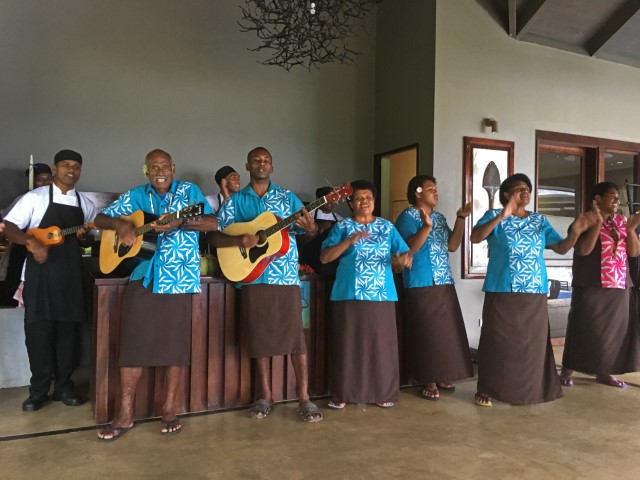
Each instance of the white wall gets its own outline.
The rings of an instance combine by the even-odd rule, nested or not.
[[[335,185],[370,175],[373,152],[373,104],[374,40],[365,34],[354,44],[363,54],[355,66],[330,64],[309,72],[302,67],[289,71],[256,63],[267,56],[246,50],[259,44],[254,34],[239,32],[240,8],[237,0],[3,0],[0,4],[0,207],[6,204],[26,187],[25,171],[30,153],[38,161],[50,163],[56,151],[62,148],[76,149],[86,158],[79,189],[91,191],[122,191],[144,181],[140,170],[144,155],[156,146],[172,153],[180,177],[198,182],[206,193],[214,192],[213,172],[225,163],[243,169],[247,152],[256,145],[268,146],[274,157],[274,181],[297,191],[303,199],[311,199],[316,187],[325,184],[325,177]],[[372,17],[368,30],[375,33],[375,21]]]
[[[515,141],[515,170],[535,178],[535,133],[537,129],[640,142],[640,69],[625,66],[514,40],[473,0],[437,1],[434,174],[438,178],[441,211],[450,219],[460,205],[463,161],[462,136],[487,137]],[[476,346],[479,336],[478,318],[482,315],[481,280],[460,280],[460,252],[452,255],[452,263],[471,344]],[[480,125],[484,117],[495,117],[499,123],[499,133],[484,134]]]

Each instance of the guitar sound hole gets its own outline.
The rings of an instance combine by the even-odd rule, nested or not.
[[[260,231],[256,232],[256,236],[258,237],[258,245],[261,246],[267,242],[267,238],[266,234],[264,230],[258,230]]]

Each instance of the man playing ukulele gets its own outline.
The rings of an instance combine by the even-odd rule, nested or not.
[[[14,243],[26,245],[28,252],[26,261],[23,297],[25,305],[25,337],[31,372],[30,395],[22,404],[23,411],[34,411],[39,409],[47,402],[52,373],[55,379],[53,397],[68,406],[79,406],[84,402],[74,393],[74,385],[70,378],[74,368],[75,331],[78,323],[87,319],[86,302],[83,290],[81,246],[80,240],[87,232],[87,228],[79,228],[75,235],[67,237],[62,244],[49,247],[22,231],[26,229],[55,227],[64,228],[80,226],[92,221],[97,210],[89,198],[74,189],[81,175],[82,156],[71,150],[63,150],[54,155],[53,184],[34,189],[23,196],[6,216],[5,236]]]

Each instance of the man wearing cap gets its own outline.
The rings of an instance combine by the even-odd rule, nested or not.
[[[30,395],[22,404],[23,411],[34,411],[39,409],[47,402],[52,373],[55,379],[53,398],[69,406],[79,406],[84,402],[74,391],[74,385],[70,378],[74,367],[75,332],[77,324],[87,318],[85,296],[83,291],[81,245],[80,240],[88,233],[86,228],[80,228],[75,235],[67,236],[64,243],[50,247],[41,243],[34,237],[26,234],[24,230],[55,226],[61,228],[80,226],[92,221],[96,213],[95,205],[87,196],[75,190],[75,186],[81,176],[82,156],[73,150],[62,150],[54,156],[53,183],[33,190],[23,195],[5,218],[5,236],[14,243],[25,245],[28,251],[24,276],[25,330],[26,345],[31,369]]]
[[[214,213],[217,214],[223,202],[232,195],[236,193],[240,190],[240,176],[233,168],[227,165],[219,169],[215,174],[215,180],[219,187],[220,191],[217,195],[207,195],[206,198]]]
[[[14,307],[19,305],[18,301],[13,298],[16,291],[20,284],[23,267],[26,256],[26,248],[22,245],[10,243],[0,261],[0,306],[5,306]],[[33,167],[34,188],[50,185],[53,180],[51,168],[47,165],[43,163],[35,163]],[[3,218],[24,195],[20,195],[5,209],[1,213]],[[31,169],[27,169],[25,173],[28,177]]]

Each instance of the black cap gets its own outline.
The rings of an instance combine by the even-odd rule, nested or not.
[[[51,169],[48,164],[40,163],[36,163],[34,164],[33,165],[33,173],[34,177],[40,174],[47,174],[51,175],[52,173]],[[28,168],[25,172],[25,173],[28,177],[29,173],[29,169]]]
[[[82,164],[82,156],[78,153],[72,150],[61,150],[55,155],[54,160],[54,165],[61,161],[68,160],[72,160]]]
[[[325,196],[334,190],[333,189],[333,188],[328,186],[324,186],[316,189],[316,198],[319,198]]]
[[[228,166],[224,166],[218,170],[215,174],[215,180],[218,185],[220,185],[222,180],[232,173],[238,173],[233,168],[227,165]]]

